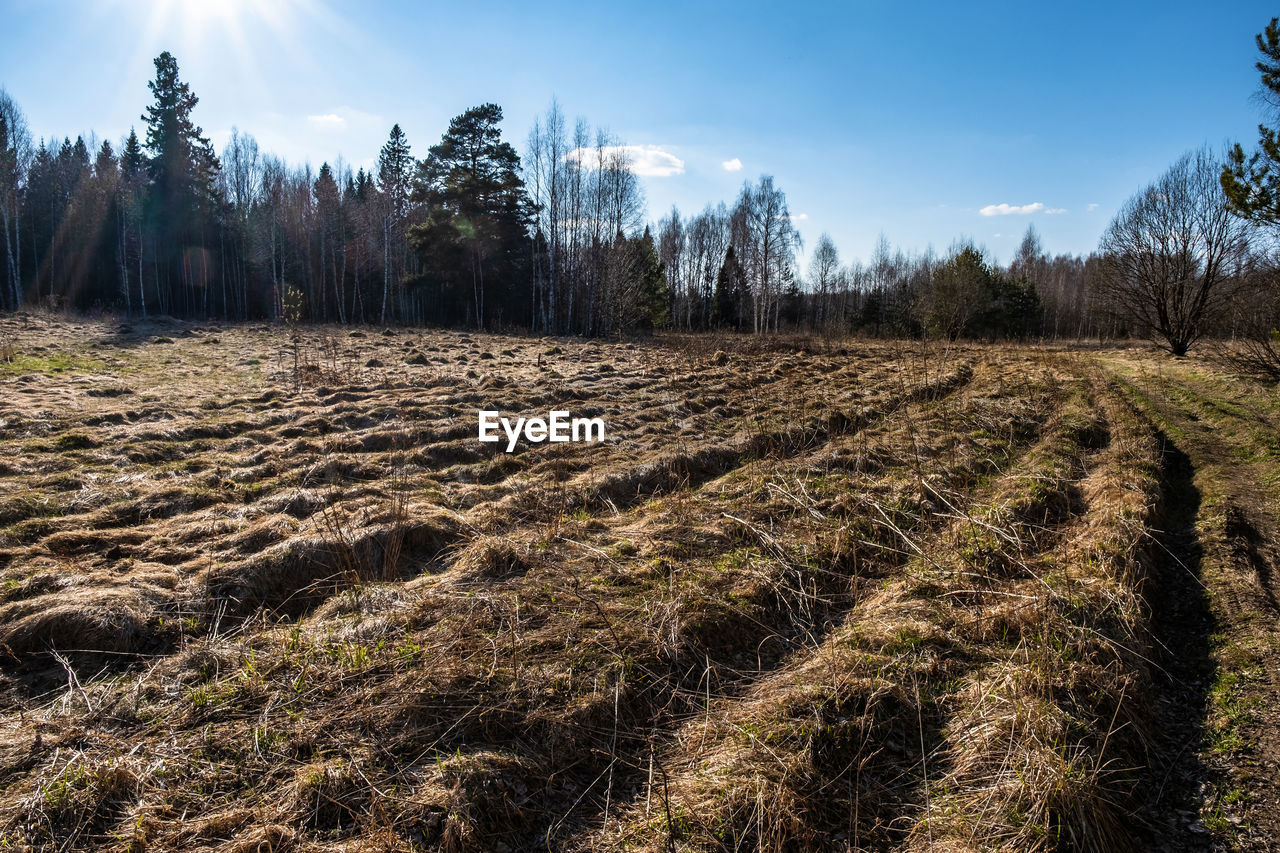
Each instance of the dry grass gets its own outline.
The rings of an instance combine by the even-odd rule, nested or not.
[[[275,331],[255,328],[109,327],[14,317],[0,321],[21,359],[70,359],[76,369],[23,371],[0,404],[0,649],[4,696],[0,756],[0,839],[22,850],[920,849],[1115,850],[1142,844],[1137,809],[1149,699],[1143,549],[1158,501],[1158,449],[1151,428],[1084,361],[1052,353],[835,341],[678,338],[618,344],[392,330],[301,332],[296,347]],[[534,416],[554,407],[607,420],[607,443],[527,446],[510,455],[475,440],[477,408]]]

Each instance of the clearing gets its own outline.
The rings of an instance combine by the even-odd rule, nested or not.
[[[1274,576],[1280,561],[1280,403],[1274,391],[1193,359],[1171,360],[1149,352],[703,337],[617,343],[411,330],[341,329],[100,322],[18,315],[0,320],[0,850],[70,851],[677,850],[1266,850],[1280,834],[1280,630]],[[479,410],[516,418],[563,410],[608,424],[604,443],[479,443]]]

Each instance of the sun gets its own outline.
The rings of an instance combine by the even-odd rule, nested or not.
[[[151,58],[163,49],[173,51],[182,63],[218,67],[245,92],[266,90],[258,67],[265,59],[264,52],[286,55],[296,67],[308,62],[301,32],[313,25],[333,26],[334,16],[322,0],[147,0],[115,0],[108,7],[135,20],[136,37],[132,67],[148,67]]]
[[[237,25],[247,11],[252,11],[255,4],[246,0],[167,0],[170,4],[177,7],[188,22],[199,25],[217,24],[228,25]]]
[[[242,39],[245,27],[253,24],[264,4],[255,3],[250,0],[153,0],[149,23],[152,30],[178,32],[183,41],[193,44],[200,44],[212,38],[229,37],[233,42]]]
[[[160,39],[179,42],[187,48],[220,50],[227,46],[239,48],[255,34],[269,34],[277,39],[302,24],[331,17],[325,4],[319,0],[167,0],[146,0],[140,3],[133,0],[117,0],[117,6],[127,9],[140,21],[143,40],[150,43]]]

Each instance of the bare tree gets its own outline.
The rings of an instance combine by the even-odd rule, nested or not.
[[[813,289],[816,299],[814,323],[817,328],[822,329],[828,324],[829,303],[838,283],[840,268],[839,253],[831,236],[824,232],[819,238],[809,265],[809,285]]]
[[[1230,213],[1219,180],[1223,165],[1204,147],[1181,157],[1161,178],[1135,195],[1123,206],[1104,235],[1100,248],[1104,263],[1098,292],[1106,307],[1176,356],[1181,356],[1208,331],[1210,324],[1247,279],[1235,274],[1249,255],[1252,226]]]
[[[21,212],[19,202],[31,158],[31,140],[24,114],[4,89],[0,89],[0,227],[4,232],[4,247],[6,266],[5,298],[0,300],[0,305],[16,308],[22,305],[23,289],[21,278]]]
[[[672,321],[676,327],[693,328],[693,313],[697,297],[696,288],[689,276],[689,260],[687,248],[687,228],[680,216],[678,209],[673,206],[670,215],[658,222],[657,235],[658,252],[673,294],[674,306]]]
[[[730,216],[726,205],[722,201],[715,209],[708,205],[702,212],[691,219],[686,229],[687,241],[686,276],[698,305],[697,328],[708,328],[710,324],[711,303],[716,281],[730,243]]]
[[[792,269],[801,240],[792,222],[784,192],[775,187],[772,176],[761,176],[757,185],[745,184],[735,207],[735,244],[740,246],[743,261],[753,292],[753,332],[768,331],[772,312],[774,329],[777,329],[777,308],[780,303],[781,289]]]
[[[558,102],[554,98],[545,116],[538,119],[530,133],[524,162],[526,187],[538,212],[534,232],[546,243],[546,269],[535,272],[538,284],[534,297],[534,315],[543,331],[556,332],[562,330],[558,318],[561,284],[569,265],[562,253],[571,216],[565,213],[566,170],[574,167],[574,163],[566,160],[565,121]]]
[[[230,206],[229,227],[233,241],[233,254],[238,260],[235,271],[240,287],[232,289],[242,317],[248,309],[248,296],[247,292],[251,214],[264,189],[263,163],[258,144],[252,135],[239,133],[238,129],[233,127],[230,139],[222,154],[223,169],[219,173],[223,195]]]

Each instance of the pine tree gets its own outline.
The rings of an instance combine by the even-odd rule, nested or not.
[[[1247,156],[1241,144],[1234,145],[1222,170],[1221,184],[1231,206],[1238,214],[1257,222],[1280,227],[1280,130],[1259,123],[1259,149]],[[1280,19],[1273,17],[1263,32],[1255,36],[1256,46],[1262,57],[1254,66],[1261,75],[1262,97],[1274,108],[1280,108]]]
[[[519,171],[519,158],[513,147],[500,139],[501,107],[486,103],[454,118],[440,143],[430,148],[415,177],[414,198],[425,207],[426,221],[412,230],[411,242],[423,265],[424,274],[418,281],[437,285],[443,302],[455,305],[463,282],[460,275],[464,269],[471,294],[470,314],[477,328],[483,328],[486,316],[486,295],[491,293],[502,304],[524,304],[515,291],[527,286],[528,227],[532,212]]]
[[[979,250],[971,246],[965,246],[933,272],[923,318],[926,329],[930,334],[954,341],[963,335],[972,335],[989,322],[986,312],[990,309],[994,288],[994,273]]]

